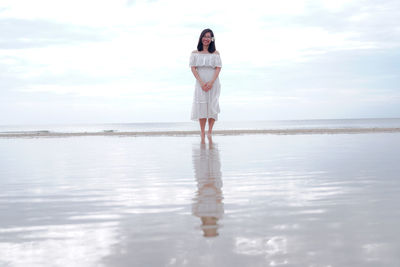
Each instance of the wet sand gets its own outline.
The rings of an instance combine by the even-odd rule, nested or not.
[[[214,131],[214,135],[235,135],[264,134],[287,135],[310,134],[355,134],[378,133],[400,133],[400,128],[325,128],[313,129],[306,128],[302,129],[253,129],[245,130],[247,129],[235,130],[218,130]],[[38,131],[20,132],[4,132],[0,133],[0,138],[21,138],[44,137],[68,137],[91,136],[165,136],[185,136],[198,135],[200,131],[138,131],[120,132],[110,130],[112,131],[94,132],[77,132],[73,133],[63,132]]]
[[[0,138],[0,266],[223,266],[374,266],[400,267],[400,232],[398,228],[400,221],[400,166],[398,162],[400,147],[400,133],[374,133],[352,134],[269,134],[215,135],[213,145],[200,145],[198,136],[138,136],[117,139],[114,135],[47,138]]]

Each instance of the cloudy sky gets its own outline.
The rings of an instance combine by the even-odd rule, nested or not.
[[[199,35],[204,28],[213,28],[223,63],[220,79],[222,87],[220,120],[265,120],[400,117],[400,25],[398,21],[400,13],[400,2],[396,0],[320,0],[246,1],[130,0],[126,1],[78,0],[0,0],[0,124],[53,123],[75,123],[189,121],[195,80],[188,66],[190,52],[196,48]]]

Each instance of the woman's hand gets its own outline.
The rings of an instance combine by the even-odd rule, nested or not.
[[[202,82],[200,82],[201,87],[203,91],[207,92],[207,90],[206,83]]]
[[[212,89],[213,83],[214,82],[211,81],[207,82],[203,85],[205,86],[202,86],[202,89],[207,92]]]

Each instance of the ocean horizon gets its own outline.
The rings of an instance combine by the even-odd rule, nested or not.
[[[87,123],[65,124],[36,124],[14,125],[0,125],[0,136],[10,134],[31,134],[62,133],[66,134],[83,133],[116,133],[120,132],[137,133],[158,133],[179,132],[183,134],[199,130],[198,122],[192,121],[186,122],[147,122],[125,123]],[[241,131],[274,130],[292,130],[301,129],[316,130],[347,129],[379,129],[384,128],[393,129],[400,128],[400,118],[356,118],[354,119],[321,119],[299,120],[276,120],[254,121],[217,121],[214,127],[215,132],[222,131],[222,132],[237,131],[241,134]]]

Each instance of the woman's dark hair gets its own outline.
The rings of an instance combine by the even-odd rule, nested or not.
[[[209,53],[214,53],[216,50],[215,44],[214,35],[212,30],[207,28],[208,29],[205,29],[201,32],[198,43],[197,48],[198,51],[202,51],[203,50],[203,46],[202,39],[205,35],[205,34],[209,32],[211,35],[212,39],[209,45],[208,50]]]

